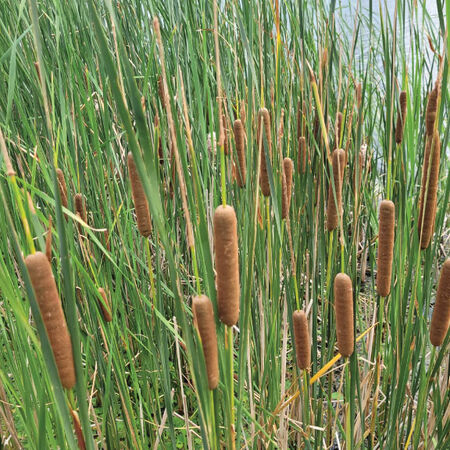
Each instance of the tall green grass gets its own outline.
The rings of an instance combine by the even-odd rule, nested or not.
[[[70,411],[77,411],[86,448],[261,448],[343,448],[445,448],[450,446],[448,412],[449,333],[438,349],[429,344],[429,328],[439,271],[449,252],[449,195],[448,22],[449,2],[436,1],[437,17],[431,17],[424,2],[398,1],[392,15],[384,2],[369,2],[365,8],[344,2],[219,2],[216,28],[212,2],[163,2],[151,0],[80,2],[22,0],[0,4],[0,125],[1,169],[0,248],[0,437],[3,447],[72,448],[79,446]],[[52,266],[72,339],[78,384],[72,392],[63,390],[22,256],[44,250],[50,217],[54,225]],[[226,327],[217,318],[212,218],[215,209],[225,200],[237,212],[240,279],[240,313],[236,328]],[[442,143],[435,231],[429,247],[421,252],[417,224],[425,144],[425,100],[439,77],[442,87],[436,126]],[[216,319],[220,377],[219,387],[210,392],[200,338],[193,324],[191,305],[193,296],[202,294],[211,299]],[[376,294],[378,210],[382,198],[394,201],[396,218],[391,291],[385,299]],[[355,351],[348,359],[338,357],[332,280],[342,271],[353,280]],[[347,155],[342,194],[342,215],[337,229],[326,232],[326,203],[336,193],[329,159],[336,143],[335,122],[339,111],[344,120],[338,140]],[[137,230],[126,159],[131,150],[148,201],[153,224],[152,235],[146,240]],[[289,217],[282,220],[282,166],[285,156],[298,161],[298,126],[307,142],[306,172],[294,170]],[[297,308],[307,312],[312,347],[310,372],[297,369],[292,317]],[[244,123],[246,138],[246,187],[239,188],[232,174],[239,166],[231,125],[238,118]],[[152,18],[159,17],[173,129],[158,90],[162,61]],[[271,114],[272,149],[263,132],[262,149],[257,148],[257,112],[265,106]],[[400,91],[407,91],[407,112],[402,144],[394,143]],[[221,109],[228,119],[229,154],[225,155],[219,143]],[[271,195],[264,198],[259,187],[261,159],[265,155]],[[107,290],[113,321],[104,322],[97,288]],[[56,168],[64,170],[68,193],[68,208],[61,205]],[[80,192],[86,200],[87,223],[76,217],[73,195]],[[218,38],[220,72],[216,65],[215,30]],[[188,239],[187,223],[192,223],[192,239]],[[5,160],[6,153],[11,161],[14,177]],[[277,137],[283,119],[283,137]]]

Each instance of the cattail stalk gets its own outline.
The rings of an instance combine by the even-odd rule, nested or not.
[[[437,290],[435,304],[430,326],[430,341],[435,347],[442,345],[448,330],[450,322],[450,257],[444,263],[442,267]]]
[[[198,330],[202,343],[208,380],[209,389],[212,390],[217,387],[219,380],[218,354],[216,329],[214,315],[212,304],[209,298],[204,295],[193,297],[193,303],[192,307],[193,311],[195,324]]]
[[[233,207],[228,205],[224,206],[220,205],[215,211],[213,222],[214,230],[215,264],[217,276],[216,282],[217,288],[217,299],[219,318],[223,323],[229,326],[235,325],[239,316],[240,287],[239,280],[238,246],[237,229],[237,221],[235,212]]]
[[[111,308],[108,299],[107,295],[104,289],[100,287],[98,290],[99,293],[102,298],[102,301],[99,301],[99,305],[102,312],[103,317],[106,323],[107,322],[111,322],[112,320]]]
[[[353,294],[352,283],[350,277],[343,273],[338,273],[335,278],[334,283],[334,298],[335,304],[336,326],[337,340],[339,351],[343,357],[347,357],[351,356],[354,350],[354,335],[353,312]]]
[[[244,187],[246,180],[246,166],[245,143],[245,131],[242,123],[240,119],[236,119],[233,126],[234,135],[235,139],[236,149],[238,160],[237,183],[239,187]]]
[[[400,93],[400,100],[399,98],[400,106],[400,110],[398,111],[397,118],[395,133],[395,140],[397,144],[401,144],[403,137],[405,124],[407,104],[407,94],[405,90]]]
[[[306,139],[304,136],[300,136],[298,142],[298,172],[304,174],[306,170],[307,154],[307,146]]]
[[[265,107],[259,110],[258,116],[257,139],[258,149],[261,149],[260,183],[261,189],[264,196],[270,196],[270,186],[267,168],[267,164],[262,135],[261,130],[261,122],[263,122],[263,128],[267,141],[268,147],[268,151],[269,159],[271,159],[271,152],[272,144],[270,122],[270,116],[268,111]]]
[[[129,175],[131,184],[133,201],[134,202],[138,229],[142,236],[147,237],[151,234],[152,228],[148,203],[145,194],[144,189],[137,170],[132,153],[130,151],[127,156]]]
[[[293,314],[293,324],[295,343],[296,355],[297,363],[298,367],[302,370],[307,370],[310,368],[311,360],[311,346],[307,318],[305,312],[302,310],[296,310]]]
[[[429,245],[433,233],[436,211],[438,183],[439,176],[440,154],[440,141],[437,129],[432,136],[426,136],[426,147],[424,159],[424,167],[422,177],[422,182],[419,206],[418,229],[421,240],[421,248],[426,249]]]
[[[338,227],[339,219],[342,215],[342,190],[343,176],[345,164],[345,151],[342,149],[334,149],[332,156],[332,164],[335,195],[333,191],[332,180],[330,180],[328,196],[327,215],[327,221],[326,225],[329,232]]]
[[[395,206],[393,202],[389,200],[383,200],[380,205],[379,218],[379,241],[378,250],[377,273],[377,291],[380,296],[385,297],[390,293],[393,256],[394,241],[395,213]]]
[[[40,252],[26,256],[25,262],[33,288],[54,356],[60,379],[62,384],[66,389],[70,389],[75,385],[76,379],[71,340],[58,292],[49,261],[44,253]]]
[[[284,175],[282,178],[282,218],[286,219],[289,213],[291,199],[292,189],[293,162],[288,156],[283,159],[283,171]]]

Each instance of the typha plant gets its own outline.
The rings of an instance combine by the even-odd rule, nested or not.
[[[395,229],[395,206],[393,202],[389,200],[383,200],[380,205],[379,216],[378,256],[377,263],[377,276],[376,281],[378,294],[383,297],[389,296],[391,285],[391,280],[393,257]]]
[[[237,221],[235,212],[233,207],[228,205],[225,206],[221,205],[215,209],[213,224],[214,232],[215,266],[216,270],[217,299],[219,319],[225,324],[229,326],[235,325],[239,316],[240,284],[239,279],[238,244],[237,231]]]
[[[427,105],[425,118],[426,134],[428,136],[433,136],[437,110],[438,100],[438,85],[436,85],[429,95]]]
[[[340,144],[342,132],[343,120],[343,116],[342,112],[338,112],[336,116],[335,129],[335,149],[340,148]]]
[[[152,228],[148,203],[145,194],[143,186],[141,181],[131,152],[129,152],[127,157],[129,174],[132,191],[132,195],[135,208],[136,217],[138,229],[140,233],[143,237],[147,237],[151,234]]]
[[[430,325],[430,341],[435,347],[442,345],[448,331],[450,322],[450,258],[447,258],[442,267],[439,280],[436,296],[434,308]]]
[[[270,196],[270,186],[267,168],[267,164],[264,146],[263,143],[264,141],[263,136],[263,132],[265,135],[268,147],[268,151],[269,159],[271,156],[272,140],[271,135],[270,116],[268,111],[265,107],[259,110],[257,120],[258,120],[257,133],[257,148],[262,150],[261,151],[260,182],[261,190],[264,196],[266,197]]]
[[[216,329],[213,307],[210,299],[204,295],[200,295],[193,298],[192,307],[195,325],[198,330],[201,340],[206,367],[209,389],[213,390],[218,386],[219,378],[218,353]]]
[[[111,322],[112,320],[112,316],[110,303],[107,296],[106,291],[101,287],[97,289],[101,297],[101,301],[100,299],[99,304],[105,322]]]
[[[426,147],[425,152],[419,205],[418,226],[419,235],[422,249],[426,249],[430,243],[434,228],[436,212],[440,159],[440,141],[438,133],[436,129],[433,134],[426,137]]]
[[[345,357],[351,356],[354,350],[353,299],[353,291],[352,282],[349,276],[344,273],[338,273],[334,280],[334,295],[336,323],[336,329],[338,348],[341,355]]]
[[[57,168],[56,171],[58,182],[59,191],[61,200],[61,204],[66,208],[68,208],[68,198],[67,187],[63,171],[59,168]]]
[[[70,389],[75,385],[76,379],[71,340],[70,337],[60,299],[49,261],[44,253],[39,252],[26,256],[25,262],[48,336],[53,352],[60,379],[62,384],[66,389]]]
[[[284,176],[282,179],[282,218],[286,219],[289,213],[290,206],[292,193],[292,186],[293,166],[293,162],[291,158],[285,157],[283,160],[283,170]]]
[[[297,164],[298,172],[302,174],[304,174],[306,170],[307,158],[307,144],[306,139],[304,136],[300,136],[298,140],[298,159]]]
[[[332,173],[333,181],[330,178],[328,194],[327,215],[326,227],[328,231],[334,230],[339,225],[339,217],[342,216],[342,192],[343,174],[345,166],[345,151],[342,149],[334,149],[332,156]],[[334,180],[334,192],[333,189],[333,182]]]
[[[76,215],[77,213],[81,219],[82,220],[86,223],[87,221],[87,216],[85,200],[82,194],[81,193],[77,193],[74,197],[75,211]]]
[[[293,314],[293,325],[295,344],[296,355],[297,365],[301,370],[309,370],[311,363],[311,345],[309,333],[308,322],[305,312],[302,310],[296,310]]]
[[[245,142],[245,132],[244,127],[240,119],[236,119],[234,123],[233,128],[235,140],[236,149],[238,165],[237,170],[237,183],[239,187],[244,187],[246,179],[246,165]]]
[[[399,101],[400,106],[399,110],[397,114],[397,118],[395,132],[395,140],[397,144],[401,144],[403,137],[404,132],[406,115],[407,111],[407,95],[406,91],[401,91]]]

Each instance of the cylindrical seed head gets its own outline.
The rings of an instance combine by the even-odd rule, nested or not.
[[[379,241],[378,250],[377,273],[377,291],[380,296],[385,297],[390,294],[393,254],[395,229],[395,206],[393,202],[388,200],[383,200],[380,205],[379,218]]]
[[[98,291],[101,296],[103,301],[100,301],[99,304],[105,322],[110,322],[112,321],[112,317],[111,308],[108,299],[107,295],[104,289],[100,287],[99,289],[98,287]]]
[[[293,324],[295,343],[296,354],[297,364],[300,369],[305,370],[309,369],[311,362],[311,346],[307,318],[305,312],[302,310],[298,310],[293,313]]]
[[[439,346],[443,343],[449,327],[450,321],[450,257],[444,263],[441,270],[434,308],[430,326],[430,340],[433,346]]]
[[[434,128],[436,117],[438,98],[438,89],[436,85],[429,95],[426,111],[425,121],[426,123],[426,134],[429,136],[433,136]]]
[[[82,194],[81,193],[77,193],[74,197],[75,209],[75,213],[79,215],[82,220],[86,223],[87,223],[87,215],[85,201]]]
[[[267,164],[264,147],[264,139],[262,139],[261,128],[261,121],[263,121],[263,127],[264,131],[267,141],[269,158],[271,158],[271,154],[272,142],[271,137],[270,116],[268,110],[265,108],[259,109],[258,118],[257,137],[258,149],[261,148],[260,182],[261,190],[264,196],[270,196],[270,186],[267,168]]]
[[[336,326],[337,339],[339,351],[343,357],[347,357],[351,356],[354,350],[354,335],[353,312],[353,294],[352,283],[350,277],[343,273],[338,273],[335,278],[334,283],[334,298],[335,304]]]
[[[307,146],[306,139],[304,136],[300,136],[298,143],[298,172],[304,174],[306,170],[307,154]]]
[[[237,156],[238,158],[237,183],[239,187],[244,187],[246,179],[246,166],[245,143],[245,132],[244,127],[240,119],[236,119],[234,123],[233,128],[235,140]]]
[[[293,162],[289,157],[285,157],[283,161],[283,166],[284,178],[282,178],[282,218],[286,219],[289,213],[291,199],[292,187]]]
[[[395,133],[395,140],[398,145],[402,142],[404,130],[406,116],[407,102],[407,94],[405,90],[400,93],[400,108],[397,114],[397,119]]]
[[[58,180],[58,184],[61,201],[62,207],[63,205],[66,209],[68,206],[67,188],[63,171],[59,168],[57,168],[56,171],[57,178]]]
[[[333,191],[332,180],[330,180],[328,196],[327,215],[327,230],[330,231],[334,230],[338,225],[339,216],[342,216],[342,192],[343,174],[344,172],[346,155],[344,149],[335,149],[332,154],[332,162],[334,185],[336,197],[336,203]]]

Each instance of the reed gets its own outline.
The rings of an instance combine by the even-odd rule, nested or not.
[[[105,322],[111,322],[112,320],[112,316],[110,304],[107,295],[105,291],[101,286],[99,289],[98,287],[98,292],[100,295],[102,299],[99,303],[100,308]]]
[[[327,216],[326,227],[329,232],[338,227],[339,219],[342,215],[342,191],[343,175],[346,155],[344,149],[334,149],[332,156],[332,173],[334,182],[335,194],[334,197],[332,182],[330,179],[328,195]]]
[[[245,143],[245,132],[244,127],[240,119],[236,119],[234,123],[233,128],[235,140],[237,156],[238,163],[237,178],[237,183],[240,188],[245,187],[246,177],[246,166]]]
[[[437,290],[435,303],[430,326],[430,341],[435,347],[442,345],[448,331],[450,320],[450,258],[447,258],[442,267]]]
[[[302,370],[309,370],[311,363],[311,345],[308,324],[307,318],[305,312],[302,310],[296,310],[293,314],[293,324],[295,344],[296,355],[297,363],[298,367]]]
[[[292,191],[292,182],[293,170],[294,168],[292,159],[286,156],[283,160],[283,171],[284,175],[282,178],[282,218],[286,219],[289,213]]]
[[[376,278],[378,294],[383,297],[388,296],[390,292],[393,257],[395,228],[395,206],[393,202],[389,200],[383,200],[381,203],[379,213],[379,238],[377,268],[377,278]]]
[[[239,316],[240,284],[239,279],[238,245],[237,230],[237,221],[235,212],[233,207],[228,205],[224,206],[220,204],[215,211],[213,220],[214,232],[215,263],[216,271],[217,300],[219,319],[225,324],[229,326],[235,325]]]
[[[267,168],[267,164],[262,135],[261,130],[261,122],[263,122],[263,128],[266,138],[268,146],[268,150],[269,158],[271,158],[271,153],[272,143],[270,121],[270,116],[268,110],[265,108],[261,108],[258,113],[257,139],[257,143],[258,149],[261,149],[260,183],[261,189],[264,196],[270,196],[270,186]]]
[[[395,132],[395,140],[397,144],[401,144],[403,137],[406,117],[407,109],[407,95],[406,91],[401,91],[400,96],[399,102],[400,104],[400,108],[397,114],[397,118]]]
[[[210,390],[214,390],[218,386],[219,378],[218,353],[216,328],[212,304],[209,298],[203,295],[193,297],[192,309],[193,311],[195,325],[197,328],[201,339],[207,374],[208,380],[208,385]]]
[[[353,310],[353,293],[352,282],[349,276],[344,273],[338,273],[335,278],[334,283],[334,295],[336,324],[336,329],[338,348],[341,355],[345,357],[351,356],[354,350],[354,333]]]
[[[60,379],[64,388],[70,389],[75,385],[76,379],[71,340],[67,326],[63,310],[49,261],[44,253],[40,252],[26,256],[25,262],[40,310],[41,314],[53,352]]]
[[[127,157],[128,163],[129,176],[131,184],[133,201],[135,208],[138,230],[143,237],[147,237],[151,234],[152,228],[148,203],[145,194],[143,186],[141,181],[131,152],[129,152]]]

